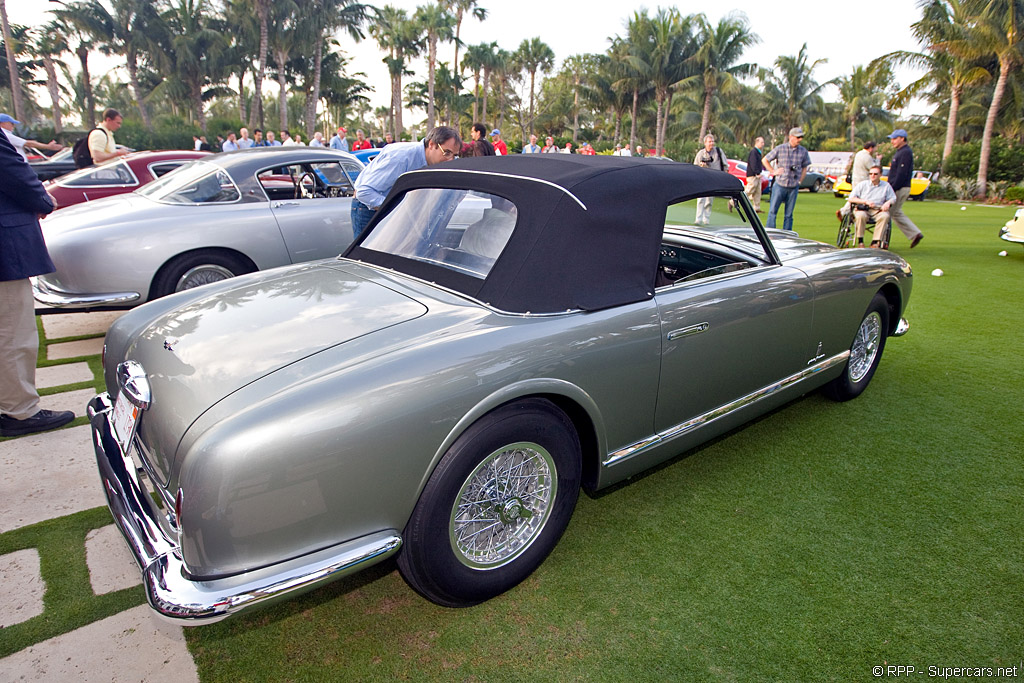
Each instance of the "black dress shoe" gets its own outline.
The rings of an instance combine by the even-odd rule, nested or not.
[[[19,436],[54,429],[65,425],[75,419],[75,414],[71,411],[61,411],[39,410],[37,413],[26,419],[18,420],[6,415],[0,417],[0,436],[6,437]]]
[[[923,233],[918,233],[912,240],[910,246],[911,249],[917,246],[923,238]]]

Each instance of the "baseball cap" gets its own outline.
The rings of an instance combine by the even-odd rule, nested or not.
[[[492,136],[501,135],[501,131],[498,129],[493,129],[490,135]]]
[[[339,125],[338,130],[344,133],[348,131],[347,130],[345,127]]]
[[[5,113],[0,114],[0,123],[11,123],[15,125],[21,125],[19,121],[18,121],[9,115]]]
[[[906,129],[896,129],[887,137],[890,139],[897,137],[902,137],[906,139],[908,136]]]
[[[789,136],[804,137],[804,130],[800,127],[795,127],[790,129]]]

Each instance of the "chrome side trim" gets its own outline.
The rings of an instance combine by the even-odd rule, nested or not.
[[[462,169],[442,169],[446,173],[464,173],[478,175],[484,175],[515,179],[544,184],[554,188],[564,193],[572,199],[584,210],[588,210],[586,206],[579,198],[566,188],[555,183],[541,179],[513,174]],[[419,169],[407,173],[433,172],[429,169]]]
[[[139,300],[141,294],[134,292],[91,294],[75,294],[60,291],[47,286],[35,277],[32,281],[33,295],[37,302],[54,307],[65,307],[74,308],[79,307],[124,305]]]
[[[654,447],[686,434],[756,403],[796,384],[820,372],[846,362],[850,355],[850,351],[846,350],[841,353],[785,378],[754,391],[749,394],[623,448],[608,454],[603,461],[604,466],[612,466]]]
[[[401,548],[402,540],[398,530],[387,529],[272,566],[254,570],[243,574],[214,580],[194,580],[189,577],[176,540],[167,536],[159,524],[159,514],[150,495],[132,475],[134,464],[130,457],[122,454],[111,434],[110,417],[112,402],[108,394],[100,394],[90,401],[87,410],[90,419],[95,453],[103,487],[113,518],[141,570],[148,603],[159,615],[182,625],[197,625],[215,622],[238,612],[276,601],[290,594],[305,591],[361,570],[394,555]]]

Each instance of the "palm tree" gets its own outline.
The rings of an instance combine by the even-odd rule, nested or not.
[[[456,75],[461,77],[462,69],[458,56],[461,43],[461,24],[467,12],[479,21],[483,21],[487,18],[488,12],[485,8],[479,7],[476,0],[439,0],[439,3],[455,16],[454,55],[452,64],[453,68],[457,69]]]
[[[987,175],[991,152],[991,142],[997,118],[1010,74],[1024,63],[1024,43],[1022,39],[1024,32],[1024,0],[988,0],[978,18],[973,30],[982,49],[995,54],[999,63],[999,74],[993,93],[982,137],[977,180],[977,196],[984,197],[987,190]]]
[[[314,56],[312,92],[306,103],[306,133],[308,138],[312,138],[316,115],[316,106],[320,99],[324,46],[330,32],[342,29],[354,42],[359,42],[364,36],[360,27],[367,21],[370,10],[369,6],[349,0],[313,0],[313,12],[306,17],[313,22],[312,31],[315,48]]]
[[[535,99],[535,78],[538,70],[547,73],[553,68],[555,56],[550,47],[539,38],[536,37],[528,40],[523,40],[519,47],[513,56],[514,64],[529,73],[530,79],[529,133],[532,135],[534,131],[533,127],[535,115],[534,103]]]
[[[988,79],[991,74],[979,63],[968,56],[978,51],[972,47],[974,37],[970,30],[972,19],[969,13],[969,0],[931,0],[923,6],[923,18],[911,26],[912,31],[924,48],[924,52],[895,51],[882,56],[871,63],[906,64],[926,70],[924,75],[898,92],[889,104],[894,107],[902,107],[913,97],[933,86],[936,91],[932,101],[948,100],[949,110],[942,159],[946,159],[952,151],[958,120],[958,115],[965,88]]]
[[[496,104],[498,112],[497,128],[504,128],[505,106],[505,99],[508,80],[519,69],[512,53],[502,49],[497,49],[492,53],[489,66],[485,66],[485,85],[488,81],[489,77],[493,79],[494,86],[497,96]],[[486,98],[483,119],[487,121]],[[486,97],[486,85],[485,87],[485,99]]]
[[[415,57],[422,48],[423,42],[415,23],[411,21],[405,11],[389,5],[381,9],[378,14],[378,20],[370,31],[382,49],[388,52],[383,61],[387,64],[391,81],[391,100],[392,118],[395,128],[393,132],[395,140],[400,140],[404,130],[402,120],[402,76],[409,73],[406,68],[408,59]]]
[[[12,95],[12,106],[15,118],[23,121],[24,111],[22,86],[15,54],[15,44],[7,16],[5,0],[0,0],[0,24],[2,24],[2,34],[4,42]]]
[[[57,77],[56,64],[55,60],[69,49],[57,26],[52,23],[37,30],[31,44],[30,48],[34,56],[41,59],[47,78],[47,89],[51,103],[51,112],[54,124],[55,133],[60,134],[63,130],[62,112],[60,105],[60,91],[61,87]]]
[[[884,62],[867,67],[856,66],[850,76],[839,78],[836,83],[843,103],[843,115],[849,127],[850,151],[856,150],[856,125],[859,121],[879,119],[891,122],[892,117],[884,108],[885,88],[893,79],[892,72]]]
[[[84,91],[85,106],[83,114],[83,122],[93,129],[96,125],[96,109],[91,77],[89,69],[88,58],[93,46],[93,36],[91,32],[94,26],[92,13],[85,2],[76,2],[63,5],[60,9],[51,10],[55,17],[55,23],[66,38],[73,38],[75,43],[74,50],[80,62],[82,84]]]
[[[479,121],[488,121],[488,99],[491,88],[491,77],[496,71],[503,74],[511,59],[511,55],[507,51],[499,49],[495,41],[488,44],[480,44],[485,49],[481,52],[483,77],[482,86],[482,112]]]
[[[258,63],[254,79],[254,87],[253,104],[250,109],[249,124],[250,128],[262,127],[264,123],[264,118],[262,96],[262,82],[266,73],[269,44],[269,21],[273,0],[247,0],[254,11],[259,23],[259,32]]]
[[[703,15],[697,16],[699,49],[693,59],[701,70],[704,96],[702,117],[699,139],[703,139],[709,127],[712,111],[712,103],[717,92],[735,87],[737,76],[748,76],[756,73],[757,68],[756,64],[748,63],[737,64],[746,49],[760,42],[760,38],[751,30],[746,16],[742,13],[733,13],[721,19],[717,26],[712,26]]]
[[[227,46],[222,29],[213,18],[207,0],[177,0],[162,16],[169,33],[169,42],[162,54],[163,70],[186,94],[194,116],[202,129],[206,131],[206,120],[204,108],[204,86],[218,78],[218,58]]]
[[[645,55],[646,47],[650,33],[648,26],[651,20],[645,9],[633,14],[627,25],[627,37],[623,39],[615,39],[610,52],[620,65],[620,79],[615,83],[619,87],[628,88],[632,94],[630,144],[631,148],[636,145],[641,105],[648,97],[652,87],[652,68]]]
[[[427,126],[428,130],[433,128],[435,123],[435,87],[437,56],[437,44],[439,40],[446,41],[453,39],[455,19],[443,6],[430,4],[418,7],[414,16],[414,20],[426,38],[428,68],[427,91]]]
[[[823,110],[823,102],[819,92],[826,86],[834,83],[834,79],[820,84],[813,79],[813,72],[817,67],[827,62],[824,58],[809,62],[806,42],[796,56],[779,56],[775,62],[775,71],[761,70],[760,77],[766,94],[771,103],[770,114],[777,121],[782,121],[783,130],[804,124],[815,114]]]
[[[472,118],[474,122],[478,120],[477,115],[479,109],[480,93],[480,83],[481,73],[489,52],[493,49],[485,44],[474,45],[469,46],[463,58],[461,69],[470,69],[473,73],[474,81],[472,114]]]

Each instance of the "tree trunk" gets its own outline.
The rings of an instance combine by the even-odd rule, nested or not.
[[[207,128],[202,98],[202,87],[201,82],[197,81],[191,85],[191,96],[197,120],[201,129],[206,132]]]
[[[574,109],[573,132],[573,140],[574,148],[578,143],[579,117],[579,95],[578,91],[580,83],[579,75],[575,72],[574,77]]]
[[[702,142],[709,129],[713,92],[709,89],[705,89],[705,93],[701,127],[698,142]]]
[[[392,105],[395,124],[395,140],[399,142],[404,131],[402,116],[401,83],[401,73],[392,76]]]
[[[664,102],[665,96],[663,90],[659,87],[656,91],[655,95],[656,99],[656,133],[655,148],[658,155],[663,155],[662,123],[664,114]]]
[[[22,85],[18,71],[13,45],[13,39],[6,11],[5,0],[0,0],[0,20],[2,20],[2,33],[4,40],[12,94],[12,105],[15,118],[20,121],[24,120]]]
[[[428,36],[428,85],[427,118],[427,127],[428,131],[434,128],[435,124],[435,108],[434,95],[436,56],[437,38],[432,34]]]
[[[480,121],[486,124],[488,111],[488,98],[490,86],[490,81],[491,69],[485,68],[483,72],[483,81],[482,104],[482,113]]]
[[[850,151],[855,151],[856,143],[855,144],[856,122],[856,117],[855,115],[850,118],[849,136],[850,146]]]
[[[614,121],[615,119],[615,130],[613,143],[617,144],[621,144],[621,131],[623,115],[623,112],[619,111],[615,113]]]
[[[977,179],[976,197],[985,198],[987,191],[987,173],[991,151],[991,140],[1011,66],[1008,60],[1000,58],[1000,71],[987,116],[982,138]]]
[[[142,99],[141,88],[138,79],[138,72],[137,59],[135,51],[130,49],[126,55],[126,64],[133,96],[146,130],[152,131],[153,129],[148,110]]]
[[[478,121],[477,117],[479,100],[480,100],[480,93],[479,89],[480,85],[480,71],[478,68],[474,75],[474,97],[472,113],[472,118],[474,123]]]
[[[529,134],[533,135],[534,113],[534,98],[535,76],[535,70],[530,70],[530,107],[529,130]]]
[[[94,97],[88,66],[88,48],[82,44],[75,50],[81,65],[81,73],[85,92],[86,102],[85,122],[88,123],[88,128],[92,129],[96,127],[96,117]]]
[[[289,122],[287,100],[287,77],[285,71],[285,64],[287,60],[287,55],[279,51],[274,54],[277,65],[278,76],[277,79],[279,87],[279,114],[280,130],[286,130],[289,126]]]
[[[314,68],[312,94],[307,98],[306,109],[306,132],[308,140],[312,141],[316,122],[316,109],[319,102],[320,96],[322,61],[322,50],[323,40],[318,35],[314,61]]]
[[[253,103],[250,109],[249,127],[254,128],[258,127],[262,128],[264,124],[264,116],[262,98],[262,82],[266,72],[267,55],[269,50],[268,19],[269,8],[261,8],[257,3],[257,11],[260,16],[260,42],[257,72],[254,76],[254,88]]]
[[[954,140],[961,94],[962,88],[959,86],[955,86],[951,89],[950,102],[950,108],[948,118],[946,135],[942,158],[942,162],[948,157],[952,150]]]
[[[635,148],[637,127],[638,103],[638,88],[634,88],[633,93],[632,114],[630,140],[629,142],[631,150]]]
[[[238,95],[239,117],[239,121],[244,123],[248,120],[245,103],[244,88],[245,67],[240,67],[238,74]]]
[[[55,133],[59,134],[63,131],[62,119],[62,115],[60,107],[59,90],[55,65],[52,56],[46,54],[43,58],[44,62],[44,67],[47,74],[47,89],[49,93],[51,101],[51,109],[54,123]]]

